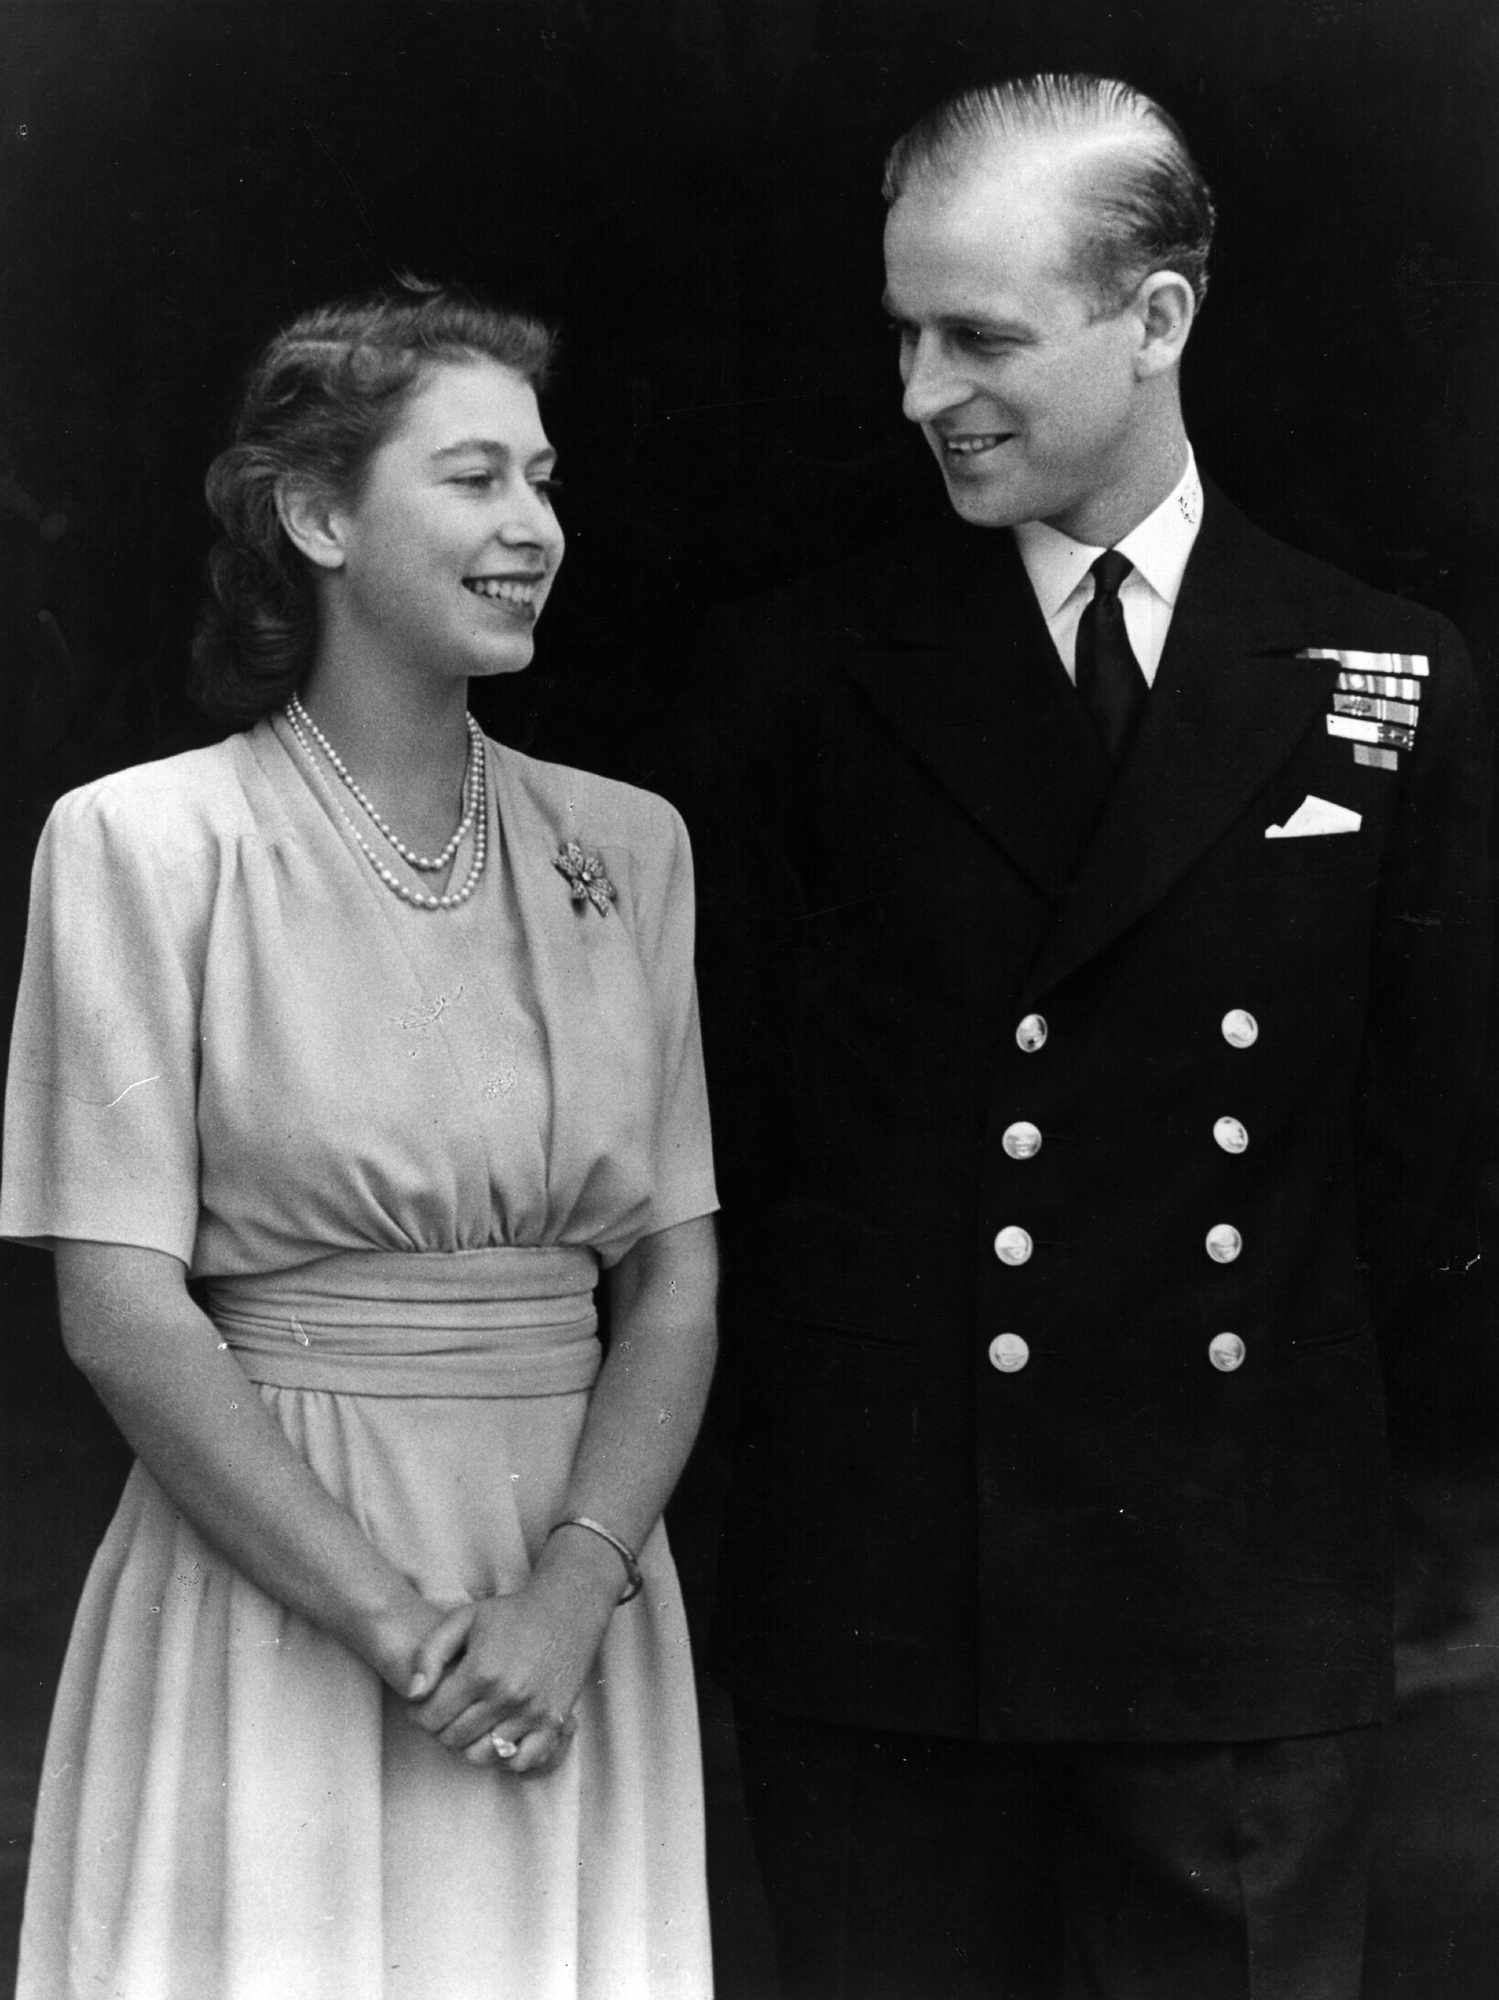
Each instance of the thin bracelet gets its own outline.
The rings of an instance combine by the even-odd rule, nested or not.
[[[638,1559],[628,1544],[610,1530],[588,1517],[572,1516],[559,1521],[549,1530],[547,1540],[564,1527],[577,1527],[589,1532],[607,1542],[621,1558],[627,1572],[627,1586],[617,1601],[621,1605],[637,1597],[643,1586],[643,1578]]]

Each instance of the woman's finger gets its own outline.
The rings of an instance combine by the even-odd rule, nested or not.
[[[438,1741],[447,1749],[460,1753],[483,1752],[491,1729],[512,1740],[518,1741],[527,1726],[521,1718],[513,1718],[516,1726],[511,1728],[506,1717],[496,1718],[494,1705],[491,1701],[475,1699],[436,1733]],[[481,1754],[474,1761],[489,1761],[488,1755]]]
[[[413,1677],[408,1690],[409,1698],[415,1702],[430,1694],[456,1659],[461,1655],[474,1614],[474,1605],[465,1604],[456,1607],[434,1625],[419,1642],[413,1662]]]
[[[577,1729],[576,1717],[556,1715],[548,1719],[546,1726],[530,1731],[518,1744],[515,1757],[506,1761],[506,1769],[515,1776],[540,1775],[559,1767],[565,1756]]]
[[[465,1760],[478,1766],[496,1765],[505,1770],[519,1755],[519,1736],[507,1734],[504,1728],[497,1727],[487,1731],[481,1738],[462,1752]]]
[[[542,1727],[529,1726],[524,1720],[500,1723],[489,1728],[462,1752],[466,1760],[477,1766],[492,1765],[506,1775],[540,1774],[552,1769],[562,1760],[577,1728],[576,1717],[550,1716]]]

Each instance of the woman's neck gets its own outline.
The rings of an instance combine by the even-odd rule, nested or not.
[[[330,662],[319,660],[301,691],[302,704],[356,781],[403,836],[419,847],[440,847],[450,831],[461,802],[469,748],[466,720],[467,681],[411,677],[401,680],[340,672]]]

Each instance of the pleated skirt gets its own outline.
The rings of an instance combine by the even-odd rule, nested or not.
[[[206,1544],[138,1464],[86,1582],[57,1699],[37,1806],[17,2000],[707,2000],[711,1993],[696,1708],[686,1623],[663,1530],[642,1551],[643,1593],[615,1614],[578,1707],[579,1730],[560,1769],[532,1779],[468,1765],[415,1728],[376,1675],[345,1647],[250,1584]],[[561,1505],[597,1365],[588,1252],[482,1251],[445,1256],[350,1253],[294,1272],[219,1288],[213,1315],[293,1446],[371,1537],[435,1604],[510,1590],[523,1582]]]

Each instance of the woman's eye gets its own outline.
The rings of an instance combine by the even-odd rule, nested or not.
[[[487,471],[457,475],[453,483],[465,488],[476,491],[486,490],[493,484],[494,475]]]
[[[541,494],[550,501],[554,501],[562,488],[562,482],[557,476],[548,476],[532,481],[533,489]]]

